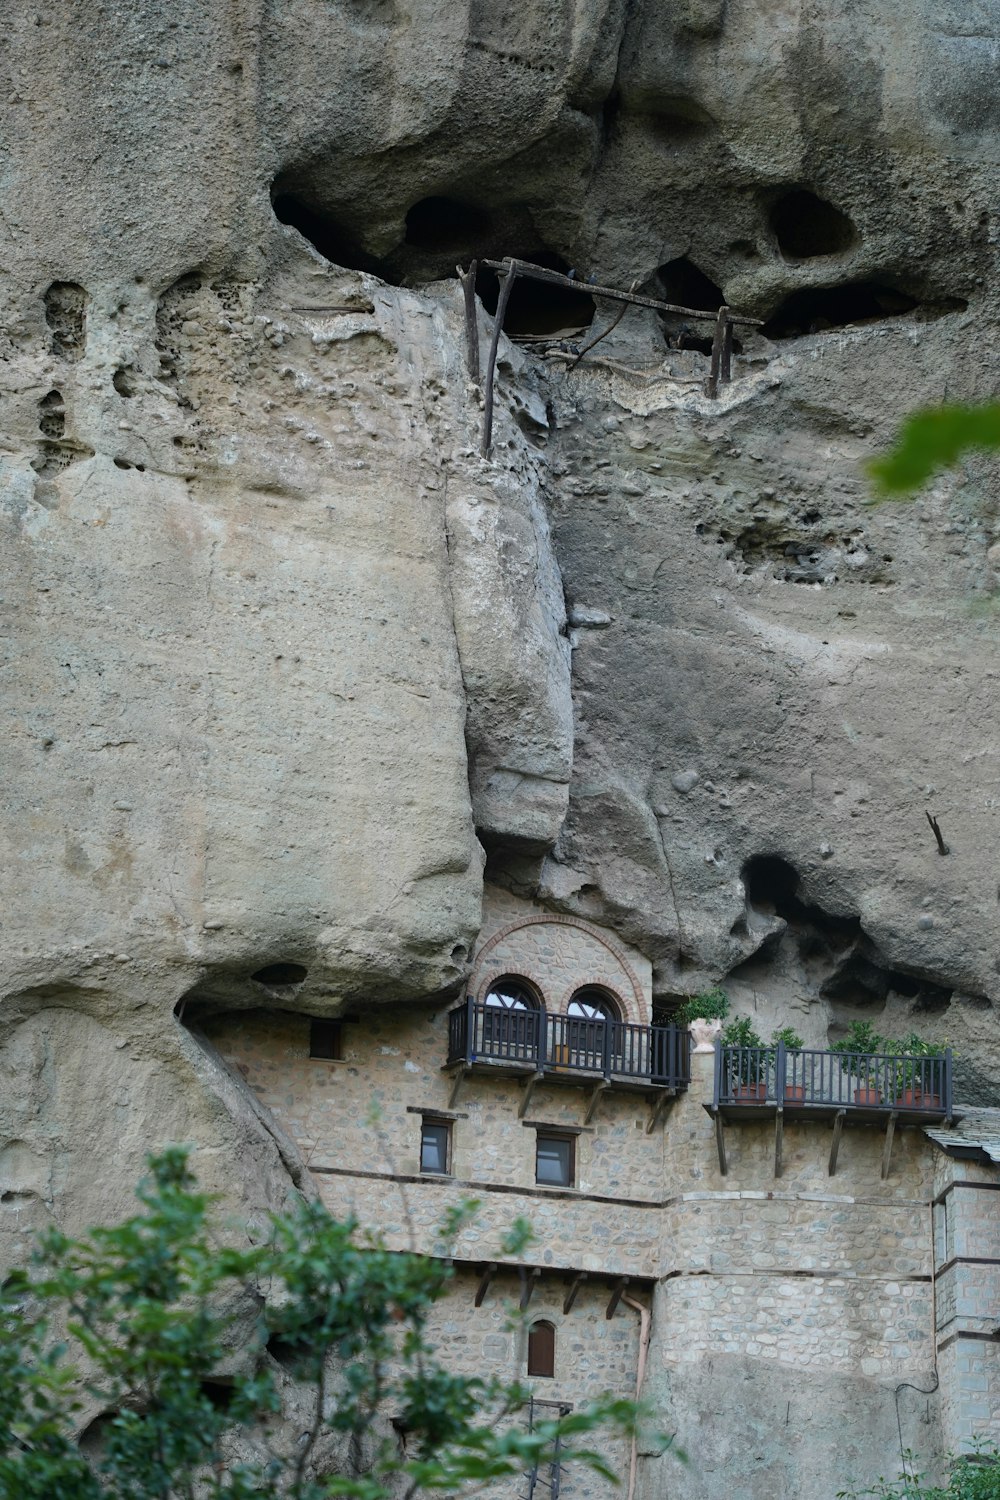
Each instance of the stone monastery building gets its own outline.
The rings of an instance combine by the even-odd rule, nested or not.
[[[711,1496],[730,1486],[722,1474],[745,1473],[744,1495],[802,1495],[802,1472],[813,1475],[811,1494],[832,1496],[850,1479],[870,1478],[873,1452],[889,1470],[901,1444],[920,1453],[962,1448],[978,1434],[1000,1439],[1000,1112],[951,1106],[949,1073],[921,1103],[853,1095],[838,1060],[816,1052],[770,1064],[754,1098],[738,1097],[718,1048],[689,1055],[689,1037],[651,1014],[651,965],[609,931],[491,890],[466,1000],[386,1008],[331,1023],[276,1007],[211,1019],[204,1033],[301,1151],[328,1206],[380,1231],[391,1246],[435,1253],[444,1210],[472,1196],[481,1206],[454,1246],[455,1282],[438,1311],[437,1341],[457,1369],[526,1380],[540,1410],[570,1407],[606,1390],[652,1403],[660,1430],[675,1431],[691,1462],[620,1448],[610,1458],[643,1495]],[[597,1493],[602,1482],[570,1471],[525,1476],[524,1496]],[[504,1252],[503,1238],[518,1215],[530,1221],[536,1238],[518,1257]]]

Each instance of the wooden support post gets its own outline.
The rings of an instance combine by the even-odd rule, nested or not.
[[[470,380],[478,386],[480,382],[480,351],[478,321],[476,303],[475,285],[478,268],[478,261],[473,259],[467,271],[463,271],[460,265],[456,268],[464,293],[467,348],[467,363]]]
[[[518,1108],[518,1118],[523,1119],[529,1107],[533,1093],[537,1085],[544,1077],[544,1072],[536,1071],[522,1084],[523,1092],[521,1101]]]
[[[541,1267],[534,1267],[526,1270],[522,1269],[522,1289],[519,1307],[522,1312],[526,1310],[529,1304],[537,1281],[541,1274]]]
[[[477,1288],[474,1299],[474,1306],[477,1308],[481,1306],[494,1276],[498,1268],[498,1263],[488,1263],[484,1270]]]
[[[724,1125],[721,1113],[716,1111],[715,1115],[716,1141],[719,1161],[720,1175],[727,1176],[727,1162],[724,1137]]]
[[[488,358],[485,381],[483,431],[480,455],[485,458],[489,456],[492,439],[495,375],[497,352],[507,306],[517,273],[514,262],[508,261],[500,279],[500,288]]]
[[[468,1070],[465,1065],[461,1065],[457,1070],[453,1080],[448,1102],[448,1108],[453,1110],[457,1101],[463,1081]]]
[[[775,1127],[775,1142],[774,1175],[776,1179],[782,1177],[783,1157],[783,1109],[780,1104],[776,1110]]]
[[[593,1088],[583,1122],[585,1126],[590,1123],[596,1111],[597,1105],[603,1092],[610,1086],[606,1080],[601,1080]]]
[[[888,1178],[890,1167],[893,1140],[896,1122],[898,1118],[898,1111],[892,1110],[888,1119],[882,1160],[881,1177],[884,1180]]]
[[[618,1279],[612,1292],[605,1315],[607,1320],[611,1320],[613,1317],[623,1294],[629,1283],[629,1277],[623,1276]]]
[[[572,1309],[582,1285],[588,1278],[588,1273],[584,1271],[575,1274],[563,1302],[563,1314],[568,1315]]]
[[[675,1097],[676,1093],[675,1089],[664,1089],[659,1091],[651,1106],[649,1119],[645,1128],[645,1133],[650,1136],[663,1116],[669,1102]]]
[[[710,371],[706,389],[707,395],[713,399],[718,398],[723,346],[729,313],[729,308],[724,305],[718,311],[713,340]]]
[[[732,376],[733,332],[733,324],[731,319],[727,316],[724,329],[721,358],[720,378],[722,383],[730,383]]]
[[[841,1136],[846,1110],[840,1108],[835,1116],[828,1168],[828,1176],[833,1177],[836,1172]]]

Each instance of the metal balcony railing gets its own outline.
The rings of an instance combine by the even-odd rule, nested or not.
[[[644,1082],[663,1087],[685,1088],[690,1080],[689,1033],[674,1026],[642,1026],[615,1020],[587,1019],[537,1010],[513,1010],[481,1004],[470,999],[449,1013],[448,1064],[501,1063],[552,1073],[577,1073]]]
[[[773,1046],[751,1047],[716,1047],[713,1106],[767,1104],[788,1107],[824,1106],[828,1109],[899,1111],[951,1117],[953,1110],[952,1054],[950,1050],[939,1056],[917,1056],[834,1052],[806,1049],[790,1049],[780,1042]]]

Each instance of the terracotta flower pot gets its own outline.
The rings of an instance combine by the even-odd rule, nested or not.
[[[796,1104],[805,1102],[805,1085],[786,1085],[784,1092],[784,1102],[787,1104]]]
[[[733,1089],[734,1100],[760,1102],[766,1100],[767,1092],[766,1083],[760,1082],[752,1083],[737,1083]]]
[[[854,1093],[854,1101],[856,1105],[871,1107],[878,1107],[882,1101],[878,1088],[868,1087],[857,1087]]]

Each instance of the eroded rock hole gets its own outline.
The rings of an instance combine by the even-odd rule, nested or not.
[[[277,188],[272,197],[272,206],[279,221],[297,230],[325,259],[338,266],[374,275],[395,285],[396,280],[386,263],[365,251],[356,238],[332,216],[314,208],[299,195]]]
[[[581,287],[580,291],[519,277],[515,282],[508,304],[503,327],[511,337],[552,336],[580,331],[589,327],[596,312],[593,297]],[[487,312],[495,315],[499,294],[499,279],[497,273],[483,266],[477,276],[476,290]],[[508,252],[542,267],[566,274],[572,269],[565,260],[552,252],[543,251],[531,253]]]
[[[412,206],[406,215],[405,243],[417,249],[433,252],[453,252],[457,254],[468,252],[469,248],[488,241],[492,232],[492,223],[489,215],[476,206],[443,196],[432,196],[421,200]]]
[[[63,437],[65,432],[65,409],[62,395],[59,390],[52,389],[39,402],[39,429],[45,437],[54,439]]]
[[[122,366],[115,370],[113,377],[113,387],[118,394],[125,398],[133,398],[136,394],[135,372],[133,366]]]
[[[290,986],[301,984],[307,977],[308,971],[306,967],[298,963],[285,961],[269,964],[251,974],[251,979],[261,984],[272,988]]]
[[[748,906],[761,915],[779,917],[791,927],[803,929],[799,940],[805,957],[825,946],[840,950],[861,935],[860,920],[855,916],[842,917],[829,913],[819,906],[804,902],[799,895],[800,877],[793,865],[779,855],[753,856],[746,862],[741,872]]]
[[[919,305],[917,299],[895,288],[871,281],[862,281],[830,288],[803,288],[791,294],[764,325],[765,337],[776,340],[829,331],[861,323],[893,318],[912,311]]]
[[[690,259],[683,257],[667,263],[656,272],[656,281],[663,300],[688,308],[715,313],[725,302],[724,292]],[[668,348],[693,350],[709,356],[712,350],[714,327],[709,321],[685,322],[681,316],[664,314],[662,320]],[[742,343],[734,338],[734,352],[742,353]]]
[[[851,219],[834,205],[804,188],[787,193],[771,209],[770,222],[781,253],[786,259],[799,260],[842,253],[852,248],[858,241],[857,231]]]
[[[44,294],[45,318],[50,334],[52,352],[65,359],[75,361],[81,358],[85,347],[86,315],[88,295],[85,289],[78,284],[69,282],[53,282]]]

